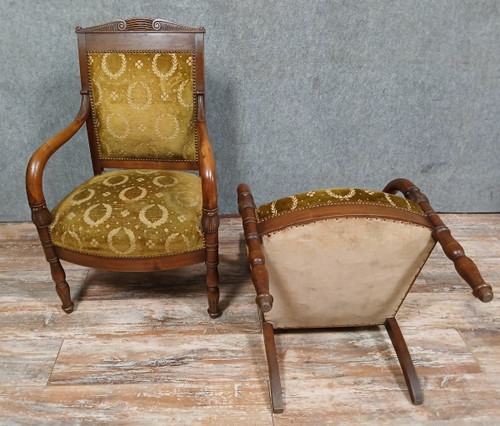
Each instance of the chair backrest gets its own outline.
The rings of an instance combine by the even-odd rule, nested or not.
[[[82,86],[82,91],[89,91],[92,115],[87,122],[94,171],[98,173],[104,168],[147,168],[198,169],[198,148],[197,125],[199,103],[204,101],[197,98],[204,95],[203,56],[203,45],[204,29],[187,27],[162,20],[136,18],[127,20],[121,20],[87,28],[77,28]]]
[[[258,228],[262,238],[262,247],[269,276],[269,291],[274,299],[273,308],[264,314],[266,321],[271,322],[274,328],[309,328],[362,326],[383,324],[387,318],[394,317],[435,244],[431,234],[431,226],[415,203],[410,204],[403,198],[381,193],[376,203],[371,204],[364,201],[367,196],[373,198],[378,196],[371,190],[369,195],[359,189],[355,189],[359,201],[342,202],[342,195],[332,194],[339,199],[331,198],[335,203],[323,204],[317,194],[303,194],[263,206],[257,212],[259,219]],[[319,205],[309,203],[316,198],[320,200]]]

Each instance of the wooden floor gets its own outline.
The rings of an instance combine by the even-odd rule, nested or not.
[[[68,264],[66,270],[77,309],[68,316],[60,308],[33,224],[2,224],[0,228],[0,424],[52,424],[92,422],[120,424],[184,424],[259,425],[351,423],[400,424],[444,423],[457,424],[500,424],[500,215],[441,215],[497,293],[497,298],[485,305],[476,299],[437,247],[397,317],[408,344],[424,390],[425,402],[420,406],[412,406],[391,342],[383,328],[278,334],[277,342],[284,393],[285,413],[272,415],[269,404],[267,367],[254,295],[246,264],[240,220],[226,217],[221,224],[221,298],[224,316],[213,321],[206,313],[203,266],[159,273],[126,274],[92,270]]]

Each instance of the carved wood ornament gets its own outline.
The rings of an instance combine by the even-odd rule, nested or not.
[[[123,31],[126,32],[145,32],[150,31],[173,32],[205,32],[205,27],[200,27],[196,28],[182,25],[162,19],[138,18],[133,18],[125,20],[118,20],[90,27],[83,28],[78,26],[75,31],[77,33],[99,33]]]

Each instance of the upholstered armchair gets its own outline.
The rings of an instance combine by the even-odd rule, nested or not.
[[[250,189],[245,183],[238,187],[238,204],[243,223],[252,280],[257,293],[256,302],[261,312],[263,332],[269,372],[273,412],[283,412],[282,392],[274,334],[275,330],[370,326],[384,325],[392,341],[414,404],[423,403],[423,395],[411,357],[395,316],[437,241],[441,244],[446,255],[453,261],[458,272],[473,289],[473,294],[483,302],[489,302],[493,297],[492,288],[484,282],[476,266],[467,256],[417,187],[408,180],[398,179],[389,183],[382,192],[352,188],[312,191],[280,199],[256,208]],[[400,191],[405,197],[393,195]]]
[[[171,269],[202,262],[206,263],[206,279],[209,315],[214,318],[220,315],[218,281],[218,212],[216,179],[213,154],[206,127],[204,89],[204,29],[187,27],[166,21],[137,18],[112,22],[88,28],[76,27],[82,88],[81,108],[74,121],[65,129],[44,143],[33,155],[27,167],[26,185],[29,204],[63,309],[68,314],[75,308],[60,260],[102,269],[118,271],[147,271]],[[47,208],[42,185],[44,168],[51,155],[71,138],[86,123],[94,176],[79,186],[52,209]]]

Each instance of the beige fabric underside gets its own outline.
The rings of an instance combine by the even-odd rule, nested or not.
[[[386,319],[394,316],[414,280],[435,244],[429,228],[396,221],[372,218],[335,218],[288,228],[263,237],[263,246],[270,283],[270,292],[274,298],[273,310],[265,314],[265,319],[273,324],[274,328],[306,328],[339,327],[382,324]]]

